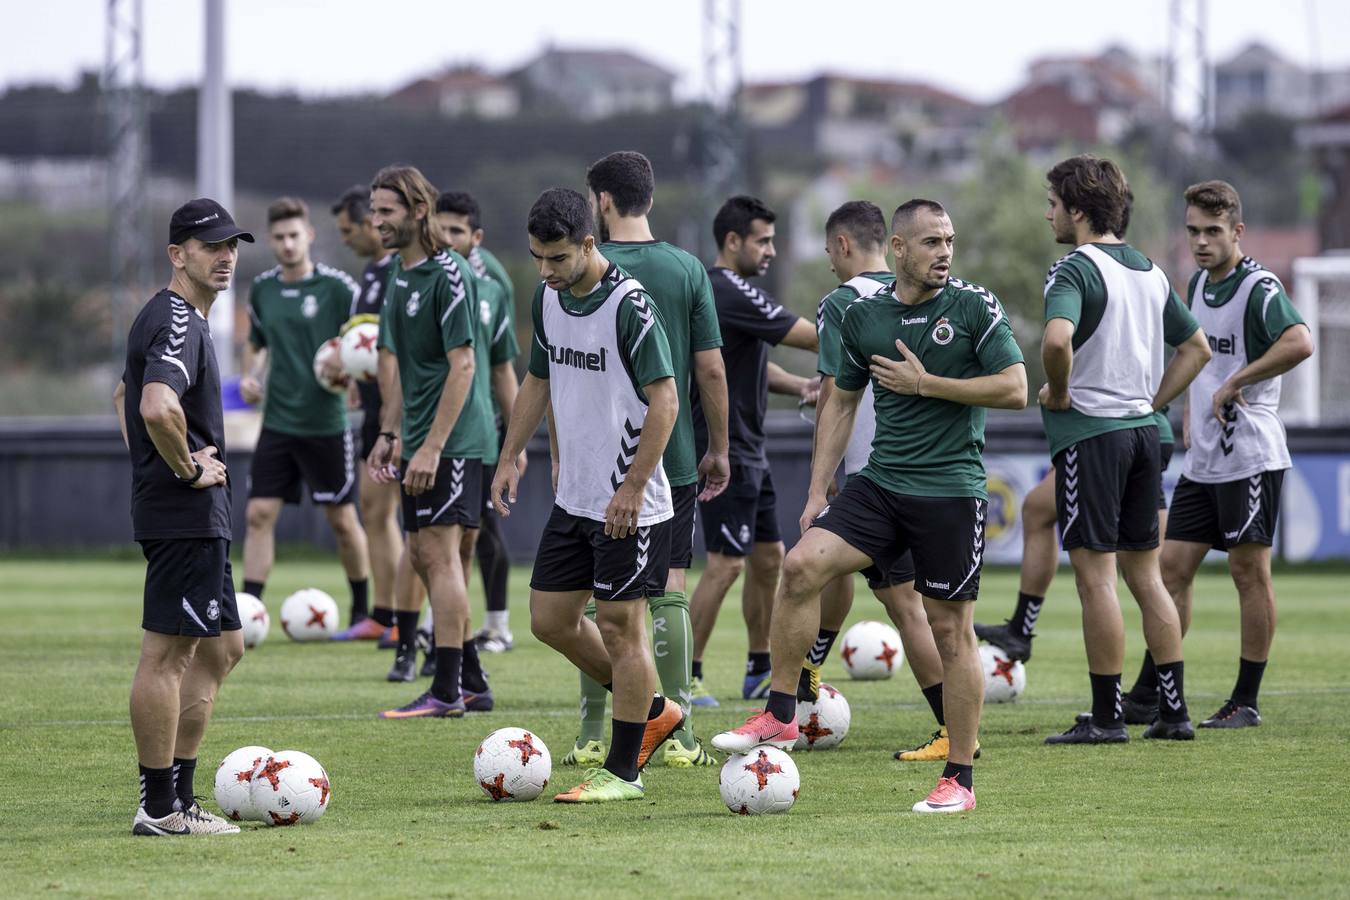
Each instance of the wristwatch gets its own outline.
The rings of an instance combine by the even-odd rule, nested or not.
[[[204,473],[204,468],[201,463],[194,460],[195,472],[191,478],[185,478],[178,475],[177,472],[172,473],[178,480],[186,485],[193,485],[201,478]]]

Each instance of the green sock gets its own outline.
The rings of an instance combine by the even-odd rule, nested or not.
[[[581,722],[578,744],[593,741],[604,743],[606,716],[606,706],[608,693],[604,687],[583,673],[580,676],[580,700]],[[596,617],[596,602],[593,598],[586,606],[585,615],[593,621]]]
[[[663,694],[679,703],[685,715],[684,725],[675,734],[686,749],[692,749],[696,743],[692,726],[691,705],[691,670],[693,637],[687,595],[683,592],[667,591],[664,595],[648,600],[652,616],[653,654]]]

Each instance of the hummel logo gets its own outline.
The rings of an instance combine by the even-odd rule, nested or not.
[[[613,589],[613,583],[599,582],[597,581],[593,583],[594,588],[607,591]]]

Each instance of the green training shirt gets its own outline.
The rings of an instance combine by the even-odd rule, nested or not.
[[[267,386],[263,407],[263,427],[280,433],[302,436],[336,435],[347,429],[346,396],[331,393],[319,385],[313,370],[314,355],[325,341],[338,335],[342,325],[350,318],[361,291],[354,280],[343,271],[319,263],[308,277],[298,282],[283,282],[279,265],[253,279],[247,304],[250,320],[249,342],[256,348],[269,350]]]
[[[479,300],[476,320],[475,359],[475,401],[486,406],[486,414],[494,425],[487,452],[482,461],[489,465],[494,465],[498,462],[499,446],[496,425],[499,412],[495,395],[492,389],[492,368],[503,363],[511,363],[520,352],[513,328],[507,300],[499,283],[488,277],[477,278]],[[480,391],[479,380],[480,373],[482,378]]]
[[[859,391],[870,381],[870,361],[873,354],[898,361],[903,358],[895,344],[897,337],[919,358],[927,372],[941,377],[966,379],[995,373],[1024,360],[998,298],[982,287],[952,277],[935,297],[911,307],[899,301],[892,285],[876,295],[847,305],[840,327],[841,360],[835,383],[843,390]],[[987,497],[986,477],[982,461],[986,409],[928,397],[898,395],[874,383],[876,430],[871,456],[860,474],[893,493],[939,497]]]
[[[638,280],[651,297],[664,325],[671,356],[679,401],[679,413],[663,458],[663,464],[671,487],[697,483],[698,467],[690,397],[692,352],[721,348],[722,342],[711,284],[704,266],[691,254],[666,242],[653,240],[642,242],[606,242],[601,249],[604,255]]]
[[[477,275],[488,278],[497,283],[501,288],[509,309],[514,311],[514,288],[513,283],[506,269],[496,256],[480,245],[472,250],[469,257],[470,266]]]
[[[430,431],[449,371],[448,352],[458,347],[474,345],[479,339],[481,315],[476,282],[465,259],[447,248],[406,271],[399,256],[393,260],[384,310],[380,318],[380,347],[396,354],[403,398],[402,455],[408,459],[419,449]],[[489,408],[480,398],[485,380],[476,372],[472,385],[440,456],[444,458],[486,459],[496,438]]]
[[[845,308],[860,297],[857,290],[846,283],[838,286],[821,300],[817,309],[817,329],[819,341],[818,364],[817,371],[823,376],[834,377],[838,375],[842,351],[840,341],[840,326]],[[889,271],[859,273],[864,276],[890,286],[896,277]]]

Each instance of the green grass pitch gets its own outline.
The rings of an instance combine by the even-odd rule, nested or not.
[[[497,698],[498,711],[461,720],[380,721],[375,712],[407,701],[420,687],[383,682],[391,657],[370,645],[289,644],[275,622],[281,598],[304,585],[325,588],[346,607],[346,587],[336,562],[287,561],[285,550],[267,592],[274,628],[266,644],[247,655],[223,690],[201,756],[197,792],[209,795],[214,767],[227,752],[246,743],[310,752],[328,768],[335,792],[330,812],[314,826],[283,829],[248,827],[238,836],[188,842],[132,838],[136,766],[125,705],[137,652],[142,565],[135,561],[0,560],[0,821],[0,896],[380,897],[602,896],[1187,895],[1344,896],[1350,881],[1350,718],[1350,614],[1343,572],[1278,572],[1279,631],[1264,687],[1262,728],[1230,733],[1203,731],[1189,744],[1143,742],[1100,748],[1050,748],[1040,742],[1087,706],[1087,679],[1071,576],[1061,572],[1043,612],[1026,694],[1015,704],[985,708],[976,773],[977,810],[963,815],[919,817],[907,810],[934,785],[940,766],[896,763],[891,751],[918,742],[932,729],[931,717],[907,669],[886,682],[849,682],[836,653],[825,670],[853,706],[852,732],[838,750],[797,755],[803,789],[794,810],[780,817],[732,816],[719,800],[716,770],[648,769],[646,800],[597,808],[489,803],[472,780],[471,752],[486,733],[507,724],[530,728],[545,739],[555,759],[553,787],[568,787],[574,771],[556,765],[575,733],[576,675],[565,661],[529,637],[526,608],[528,570],[516,568],[511,583],[516,650],[486,659]],[[1207,570],[1197,587],[1197,615],[1187,646],[1186,682],[1193,719],[1205,718],[1225,699],[1237,669],[1236,601],[1224,570]],[[752,704],[739,700],[745,637],[736,596],[729,598],[705,664],[709,685],[724,700],[720,710],[695,713],[703,737],[741,721]],[[986,571],[979,617],[995,621],[1010,612],[1016,573]],[[1127,598],[1127,685],[1142,649],[1137,616]],[[861,589],[851,620],[882,617],[880,607]]]

